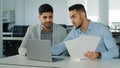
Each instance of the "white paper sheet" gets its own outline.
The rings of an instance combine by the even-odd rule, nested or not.
[[[86,58],[84,57],[84,53],[86,53],[88,51],[95,51],[96,48],[100,40],[100,37],[92,36],[83,36],[79,37],[75,39],[67,41],[65,41],[66,48],[67,48],[70,55],[72,59],[77,59]]]

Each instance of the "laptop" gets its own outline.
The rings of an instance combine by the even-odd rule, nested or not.
[[[26,54],[28,59],[33,60],[44,61],[49,62],[53,62],[61,60],[62,59],[54,58],[52,57],[51,48],[51,41],[49,40],[26,40],[28,41],[27,44],[26,49],[27,47],[27,53]]]

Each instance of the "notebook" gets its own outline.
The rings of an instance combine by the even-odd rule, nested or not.
[[[61,60],[63,59],[55,58],[52,57],[51,48],[51,41],[49,40],[26,40],[28,41],[27,44],[26,49],[27,47],[27,51],[26,55],[27,53],[27,58],[31,60],[45,61],[49,62],[53,62]]]
[[[65,41],[65,45],[72,59],[73,59],[77,60],[78,58],[78,60],[84,58],[85,58],[84,53],[86,53],[88,51],[95,51],[96,48],[99,43],[100,39],[100,37],[90,36],[82,36],[84,37],[79,37],[75,39],[71,40]]]

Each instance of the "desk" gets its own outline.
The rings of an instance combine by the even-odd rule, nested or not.
[[[3,40],[21,40],[22,41],[24,37],[3,37]]]
[[[57,68],[65,66],[63,65],[68,61],[64,61],[52,62],[46,62],[38,61],[28,60],[25,56],[17,55],[15,56],[14,56],[6,58],[0,59],[0,65],[6,65],[4,64],[9,65],[13,65],[20,66],[24,66],[29,67],[27,66],[32,67],[39,67],[52,68]]]
[[[44,68],[42,67],[33,67],[27,66],[29,67],[25,66],[21,66],[11,65],[0,65],[0,68]]]
[[[80,61],[76,61],[72,60],[68,57],[61,57],[59,58],[64,58],[64,60],[60,61],[56,62],[58,61],[54,62],[46,62],[38,61],[28,60],[25,56],[17,55],[15,56],[14,56],[6,58],[0,59],[0,66],[3,65],[9,65],[10,68],[12,67],[10,66],[27,66],[24,68],[29,67],[33,67],[37,68],[35,67],[44,68],[120,68],[120,59],[116,59],[102,60],[100,59],[92,61],[93,60],[81,59]]]

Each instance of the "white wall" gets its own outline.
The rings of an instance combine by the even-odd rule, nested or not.
[[[14,10],[15,10],[15,0],[3,0],[3,11]]]
[[[94,0],[90,1],[92,0],[87,0],[87,15],[90,16],[98,16],[98,0]]]
[[[96,22],[97,20],[98,12],[99,7],[98,6],[98,0],[93,0],[91,1],[87,0],[87,8],[85,4],[86,1],[84,0],[56,0],[58,1],[54,0],[3,0],[4,3],[2,4],[4,5],[3,8],[4,11],[11,10],[15,10],[13,9],[17,10],[16,13],[16,24],[21,25],[25,25],[23,24],[29,25],[39,23],[38,16],[38,9],[39,5],[41,5],[43,3],[50,3],[53,7],[55,9],[54,18],[54,22],[56,23],[60,23],[71,24],[68,17],[68,9],[66,5],[70,6],[71,4],[80,3],[84,4],[86,8],[88,17],[94,20],[94,18]],[[120,10],[119,4],[120,0],[115,0],[117,1],[111,0],[109,0],[109,9],[112,10]]]
[[[106,25],[109,25],[109,1],[107,0],[99,0],[99,16],[98,14],[99,18],[98,16],[98,22],[100,22]]]
[[[54,10],[54,22],[59,24],[63,24],[67,23],[67,9],[66,11],[67,7],[67,0],[56,0],[58,1],[54,0],[25,0],[25,24],[30,25],[34,24],[39,23],[38,16],[38,8],[41,4],[46,3],[47,3],[53,6]]]
[[[2,0],[0,0],[0,58],[4,57],[3,56],[3,48],[2,35]]]
[[[54,22],[59,24],[63,24],[67,23],[67,9],[66,11],[67,7],[67,0],[58,0],[56,3],[56,0],[3,0],[4,2],[3,1],[4,5],[3,4],[4,11],[13,10],[15,10],[15,19],[16,17],[15,21],[16,19],[15,24],[18,25],[30,25],[34,24],[39,23],[38,16],[38,8],[41,4],[46,3],[48,3],[52,5],[54,9]]]
[[[112,22],[120,22],[120,0],[114,0],[116,1],[112,0],[109,0],[109,24],[111,27]]]
[[[15,24],[18,25],[24,25],[25,23],[25,0],[16,0],[15,5],[16,5],[15,8]]]
[[[68,3],[68,7],[70,7],[72,5],[77,4],[81,4],[85,5],[85,0],[69,0],[67,1]]]
[[[109,0],[109,7],[110,11],[111,9],[114,10],[120,10],[120,0]]]

